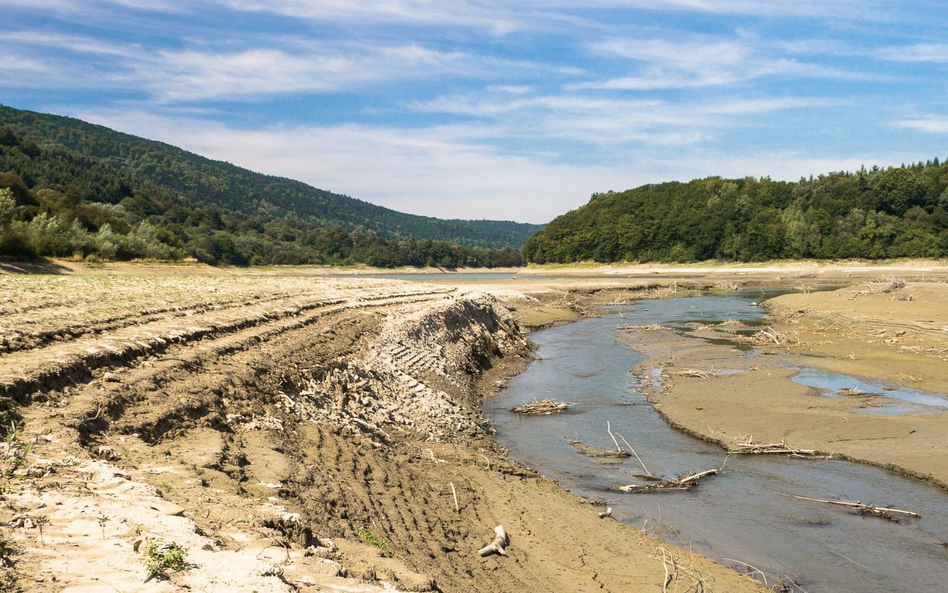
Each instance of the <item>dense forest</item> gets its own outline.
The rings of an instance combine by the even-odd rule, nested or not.
[[[521,265],[520,245],[540,226],[513,222],[448,220],[405,214],[345,196],[330,193],[293,180],[259,174],[223,162],[213,161],[160,142],[146,140],[70,118],[0,107],[0,188],[8,190],[0,193],[0,255],[99,257],[109,259],[194,257],[207,263],[262,264],[366,263],[385,267],[403,265],[452,267]]]
[[[688,262],[714,259],[744,261],[792,258],[881,258],[906,257],[932,258],[948,256],[948,165],[935,160],[901,167],[862,169],[856,172],[838,172],[793,182],[774,181],[768,178],[723,179],[716,176],[684,183],[653,184],[622,192],[595,193],[587,204],[557,218],[526,242],[522,250],[526,261],[540,263],[592,260],[599,262],[634,261]]]

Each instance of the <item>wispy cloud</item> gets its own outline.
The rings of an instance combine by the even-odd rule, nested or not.
[[[948,134],[948,116],[937,116],[931,116],[905,119],[894,122],[896,127],[932,134]]]
[[[665,38],[635,39],[614,39],[589,44],[590,51],[604,56],[629,60],[634,74],[572,84],[567,88],[641,91],[733,86],[767,76],[808,79],[829,79],[872,82],[897,82],[899,77],[805,62],[773,52],[767,45],[736,38],[686,40],[680,34]]]
[[[37,56],[36,48],[50,48],[64,52],[53,56],[46,54],[44,71],[56,71],[62,75],[52,80],[29,77],[22,84],[46,88],[50,85],[86,88],[112,88],[117,86],[142,90],[161,102],[192,101],[224,98],[241,99],[293,93],[323,93],[357,89],[365,85],[435,76],[450,77],[470,75],[474,69],[488,67],[473,56],[460,52],[438,51],[414,44],[392,46],[347,44],[327,45],[318,49],[253,48],[236,51],[218,51],[199,49],[153,51],[136,44],[112,43],[83,36],[27,31],[0,32],[0,48],[32,48]],[[40,62],[22,58],[24,64]],[[72,76],[79,68],[83,76]],[[100,61],[89,61],[90,54]]]
[[[220,98],[233,98],[295,93],[323,93],[354,89],[365,84],[420,77],[462,75],[466,70],[463,53],[433,51],[416,45],[351,50],[347,52],[325,52],[291,53],[277,49],[254,49],[233,53],[216,53],[195,51],[161,52],[151,71],[138,71],[154,95],[163,100],[180,101]]]
[[[400,23],[420,25],[446,25],[483,28],[500,35],[508,33],[518,27],[518,20],[513,11],[503,4],[457,0],[450,2],[440,2],[429,0],[322,0],[318,1],[302,0],[215,0],[229,8],[244,11],[267,12],[297,18],[339,23],[340,22],[377,25],[387,23]]]
[[[557,94],[525,94],[510,95],[488,87],[483,92],[460,95],[444,95],[428,101],[413,101],[408,108],[425,113],[440,113],[473,118],[486,122],[502,137],[531,139],[556,138],[580,144],[619,146],[635,143],[684,147],[714,138],[723,130],[743,124],[740,118],[794,109],[835,108],[850,102],[838,99],[800,96],[745,97],[735,96],[673,102],[657,98],[624,98],[597,96],[575,92],[565,92]]]
[[[70,35],[37,31],[22,31],[0,31],[0,41],[32,46],[43,46],[63,49],[73,52],[139,59],[145,56],[139,45],[124,45],[102,41],[88,36]]]
[[[880,57],[887,60],[901,62],[921,62],[948,63],[948,43],[919,43],[917,44],[902,46],[891,46],[880,49],[876,54]]]
[[[306,0],[212,0],[234,9],[274,13],[298,18],[332,22],[345,22],[365,24],[398,23],[429,25],[449,25],[483,28],[499,35],[540,26],[552,21],[593,24],[596,10],[624,9],[634,11],[679,12],[815,19],[829,16],[845,20],[878,20],[892,15],[893,11],[880,2],[864,0],[840,0],[830,3],[819,0],[771,0],[764,2],[757,0],[590,0],[579,5],[574,0],[524,0],[514,3],[502,0],[459,0],[448,3],[425,0],[324,0],[317,2]]]

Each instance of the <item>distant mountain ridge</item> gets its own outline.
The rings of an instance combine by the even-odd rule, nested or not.
[[[0,159],[0,172],[13,170],[30,185],[54,186],[63,191],[69,186],[79,186],[83,199],[92,202],[118,203],[127,198],[150,201],[153,205],[139,204],[146,210],[170,206],[174,201],[190,207],[212,205],[227,211],[266,221],[288,216],[322,227],[338,225],[348,231],[363,229],[387,238],[429,239],[490,248],[519,247],[543,225],[491,220],[446,220],[403,213],[357,199],[323,190],[295,180],[258,173],[225,162],[212,160],[164,143],[140,138],[73,118],[20,110],[0,105],[0,124],[21,138],[24,144],[42,149],[42,155],[50,154],[61,167],[44,167],[35,163],[18,162],[14,159]],[[87,166],[107,180],[96,180],[78,170]]]

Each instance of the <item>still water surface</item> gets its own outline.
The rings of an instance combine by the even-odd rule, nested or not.
[[[531,337],[540,347],[538,360],[484,407],[502,443],[515,457],[578,495],[608,502],[618,519],[642,528],[643,523],[665,525],[665,537],[734,567],[741,561],[763,570],[772,586],[786,575],[808,592],[948,591],[948,513],[948,494],[934,487],[872,467],[836,460],[801,460],[764,456],[731,456],[722,475],[710,477],[691,493],[625,494],[614,491],[617,486],[637,481],[630,474],[642,472],[634,458],[611,464],[580,455],[566,441],[575,438],[604,447],[614,446],[606,431],[606,420],[629,441],[654,474],[670,477],[720,466],[724,456],[720,448],[681,433],[667,425],[645,401],[630,370],[644,357],[614,339],[617,327],[656,323],[679,326],[691,321],[757,320],[764,312],[747,304],[760,294],[737,295],[646,301],[616,310],[608,315],[534,333]],[[898,524],[876,518],[850,515],[845,508],[791,499],[781,492],[818,498],[854,500],[920,512],[923,518]],[[512,405],[545,397],[579,403],[565,415],[535,418],[521,417],[506,410]],[[755,356],[753,350],[736,356]]]

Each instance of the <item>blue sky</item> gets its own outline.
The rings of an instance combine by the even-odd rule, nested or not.
[[[716,174],[795,180],[804,175],[948,157],[948,4],[942,0],[879,3],[872,0],[590,0],[457,1],[401,0],[0,0],[0,104],[78,117],[267,173],[281,175],[407,212],[444,217],[508,219],[542,223],[587,201],[591,193]]]

